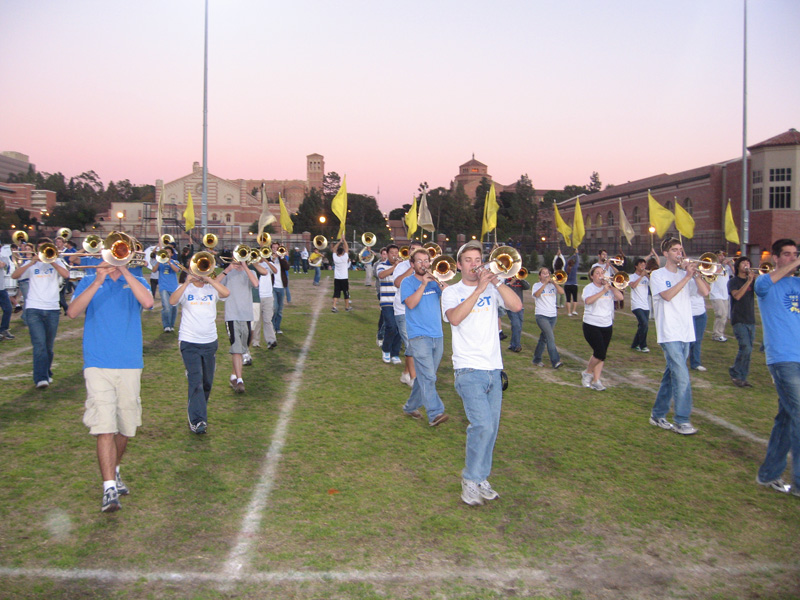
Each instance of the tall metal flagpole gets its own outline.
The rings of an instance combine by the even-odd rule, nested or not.
[[[208,234],[207,211],[207,180],[208,176],[207,161],[207,125],[208,103],[208,0],[205,0],[205,25],[204,48],[204,87],[203,110],[203,154],[202,179],[201,226],[202,224],[203,235]]]
[[[742,235],[740,242],[741,256],[746,256],[747,246],[749,243],[749,212],[747,204],[748,194],[748,171],[747,148],[747,0],[744,0],[744,16],[743,71],[743,120],[742,143]]]

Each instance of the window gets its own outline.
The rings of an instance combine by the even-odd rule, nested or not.
[[[639,209],[638,207],[634,207],[632,215],[633,219],[633,224],[636,224],[640,222]]]
[[[671,201],[667,201],[665,204],[665,208],[670,211],[672,211],[672,206]]]
[[[752,193],[752,210],[761,210],[763,207],[763,188],[759,187],[757,188],[753,188]]]
[[[228,205],[232,205],[233,203],[233,199],[231,195],[226,195],[226,204]]]
[[[753,184],[762,183],[763,179],[762,171],[758,170],[753,170],[752,175],[752,182]]]
[[[683,206],[686,211],[691,215],[693,214],[693,204],[691,199],[687,197],[684,201],[684,205]]]
[[[774,182],[791,181],[791,168],[777,168],[773,169],[770,169],[770,182]]]
[[[169,196],[169,202],[172,204],[176,204],[177,202],[177,197],[173,194]]]
[[[614,216],[612,212],[610,210],[607,214],[607,222],[608,226],[613,226],[614,224]]]
[[[232,220],[230,212],[225,215],[225,222],[227,223],[231,223]]]
[[[216,221],[218,220],[218,216],[217,213],[212,213],[211,218],[212,221]]]
[[[585,221],[585,229],[587,230],[591,228],[592,226],[592,220],[590,215],[587,215]]]
[[[769,208],[773,209],[790,208],[791,186],[771,186],[769,190]]]
[[[598,214],[596,218],[596,227],[599,228],[603,227],[603,224],[602,215]]]

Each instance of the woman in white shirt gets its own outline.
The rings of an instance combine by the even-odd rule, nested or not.
[[[552,280],[549,269],[544,267],[539,270],[540,281],[532,286],[532,295],[535,301],[535,318],[541,332],[533,357],[533,364],[537,366],[543,366],[542,355],[546,346],[551,363],[554,369],[559,369],[562,365],[555,341],[554,330],[557,319],[557,295],[565,293],[563,288]]]
[[[582,294],[582,299],[584,303],[583,331],[584,337],[592,349],[592,356],[585,371],[581,373],[582,385],[598,391],[606,390],[600,379],[605,360],[608,347],[612,336],[614,313],[614,301],[621,301],[624,297],[622,291],[612,285],[602,266],[594,265],[590,272],[591,282],[584,287]]]

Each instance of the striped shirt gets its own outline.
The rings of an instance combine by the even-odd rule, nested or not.
[[[387,259],[387,261],[379,263],[376,269],[376,274],[378,275],[380,283],[380,292],[379,296],[380,306],[393,306],[395,297],[398,291],[394,284],[394,273],[391,274],[384,278],[380,279],[380,273],[393,266]]]

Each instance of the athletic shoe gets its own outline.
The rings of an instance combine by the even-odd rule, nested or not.
[[[243,382],[244,381],[237,381],[234,387],[234,391],[237,393],[244,393],[245,391],[245,386]]]
[[[691,425],[688,421],[687,423],[675,424],[673,427],[673,431],[682,435],[691,435],[696,434],[698,430]]]
[[[111,487],[104,492],[101,507],[101,512],[114,512],[121,509],[121,505],[119,501],[117,488]]]
[[[164,327],[162,331],[166,333],[169,332],[169,327]]]
[[[641,347],[637,346],[632,346],[631,349],[637,351],[642,352]]]
[[[392,356],[391,359],[391,363],[394,364],[400,364],[402,363],[401,359],[397,356]]]
[[[484,480],[477,485],[480,496],[485,500],[494,500],[499,498],[499,494],[492,488],[488,480]]]
[[[266,347],[270,350],[275,348],[278,346],[276,340],[275,342],[272,342]]]
[[[664,417],[657,419],[651,416],[649,419],[649,423],[654,426],[656,426],[666,430],[669,430],[673,429],[673,425]]]
[[[500,331],[499,334],[499,338],[501,341],[507,338],[508,336],[502,331]]]
[[[477,483],[468,480],[462,479],[462,489],[461,498],[464,503],[471,506],[479,506],[484,504],[483,499],[480,493]]]
[[[756,477],[756,483],[762,486],[767,487],[775,491],[782,493],[789,493],[790,491],[796,495],[799,495],[795,491],[797,487],[791,486],[788,484],[781,478],[766,482],[761,481],[757,475]]]
[[[406,372],[405,372],[401,375],[400,380],[400,382],[409,386],[413,386],[412,377],[411,379],[410,373]]]
[[[391,362],[391,357],[389,352],[383,352],[382,355],[383,362],[388,364],[389,363]]]
[[[336,307],[332,307],[331,312],[336,313],[338,312],[338,309]]]
[[[560,361],[555,365],[553,367],[554,369],[558,369],[562,367],[564,362]]]
[[[608,388],[605,387],[599,379],[598,381],[594,382],[594,381],[590,383],[590,388],[597,391],[604,391]]]
[[[244,355],[243,353],[243,364],[244,366],[248,366],[252,365],[252,358],[250,354],[249,353],[245,353]]]
[[[531,363],[535,366],[540,367],[544,367],[544,363],[541,361],[535,361],[535,360]]]
[[[791,494],[797,497],[800,497],[800,487],[799,489],[797,485],[792,485],[790,491]]]
[[[745,387],[744,383],[742,380],[734,378],[732,378],[732,381],[734,385],[741,388],[741,387]]]
[[[724,342],[728,341],[727,340],[727,338],[723,336],[718,336],[720,337],[712,337],[713,341]]]
[[[699,365],[693,370],[696,370],[702,372],[706,372],[707,370],[707,368],[701,365]]]
[[[449,416],[444,413],[443,413],[432,419],[434,420],[428,423],[432,427],[436,427],[441,424],[449,420]]]
[[[249,347],[254,348],[259,348],[261,347],[260,343],[254,343]]]
[[[49,387],[49,382],[46,380],[42,380],[36,383],[36,388],[39,389],[45,389]]]
[[[236,391],[236,383],[237,379],[235,375],[231,375],[230,379],[229,380],[230,385],[233,390]]]
[[[285,333],[281,330],[278,330],[277,329],[276,334],[282,334]]]
[[[422,415],[419,410],[415,410],[410,412],[404,411],[404,414],[408,417],[415,419],[421,419]]]
[[[641,347],[640,350],[643,353],[649,353],[650,351],[651,350],[647,347]]]
[[[349,312],[353,310],[353,306],[351,305],[350,307],[346,308],[346,311]]]
[[[124,495],[129,495],[129,489],[121,479],[118,471],[115,475],[116,483],[116,489],[119,496]]]
[[[753,387],[753,385],[746,380],[743,380],[742,383],[742,387]]]
[[[591,385],[593,379],[593,375],[584,371],[585,372],[581,372],[581,380],[583,387],[589,388]]]
[[[198,435],[207,433],[207,423],[202,421],[196,425],[194,429],[194,433],[198,434]]]
[[[15,339],[16,336],[15,336],[8,331],[10,330],[5,330],[1,332],[0,333],[0,334],[4,339],[11,340]]]
[[[378,347],[382,347],[383,343],[383,339],[377,338],[376,337],[376,342]]]

